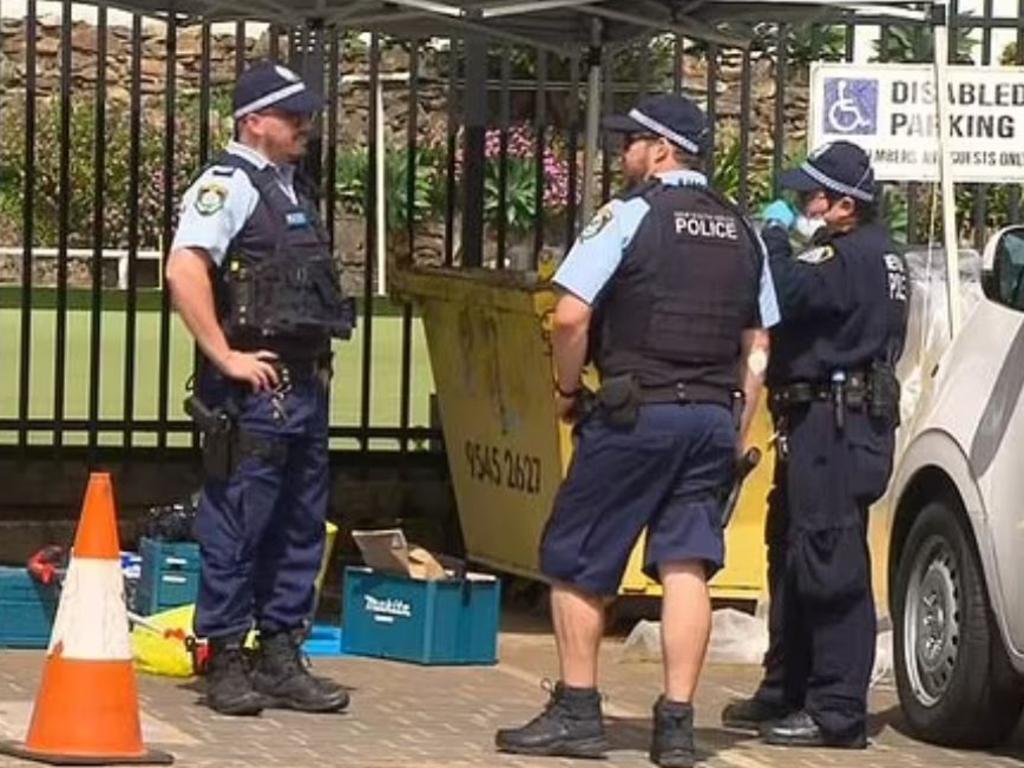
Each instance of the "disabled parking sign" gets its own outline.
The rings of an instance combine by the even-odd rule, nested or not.
[[[922,182],[938,180],[940,127],[937,100],[943,98],[946,142],[954,181],[962,183],[1024,183],[1024,67],[950,66],[946,87],[941,95],[936,85],[934,67],[929,64],[866,64],[817,62],[811,66],[807,151],[844,139],[860,146],[869,154],[877,180]]]
[[[834,77],[825,79],[824,88],[823,132],[828,135],[849,136],[875,135],[878,131],[878,115],[879,85],[876,79]]]

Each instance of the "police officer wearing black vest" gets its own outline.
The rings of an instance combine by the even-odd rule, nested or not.
[[[233,94],[237,137],[184,195],[178,229],[167,268],[167,279],[178,311],[202,351],[203,363],[195,393],[185,405],[204,433],[205,483],[194,528],[201,547],[202,563],[194,630],[211,644],[206,703],[216,711],[231,715],[256,715],[267,705],[315,712],[336,711],[348,705],[348,694],[338,683],[310,675],[300,648],[314,607],[314,585],[323,553],[329,482],[328,449],[328,392],[331,338],[348,338],[353,320],[350,304],[343,298],[328,240],[313,201],[297,178],[295,164],[305,152],[313,116],[322,103],[293,71],[270,63],[260,63],[241,75]],[[259,630],[257,663],[251,673],[241,649],[252,628]]]
[[[821,224],[808,247],[793,257],[789,233],[797,217],[786,201],[777,201],[765,208],[763,233],[777,285],[782,322],[771,331],[772,356],[767,379],[776,431],[776,471],[767,520],[770,598],[770,642],[764,679],[754,698],[733,702],[722,713],[726,726],[759,729],[767,742],[780,745],[866,747],[866,701],[876,642],[876,622],[867,539],[868,507],[883,494],[891,474],[895,432],[899,416],[899,386],[894,369],[904,345],[909,289],[906,267],[877,212],[878,193],[868,155],[850,142],[837,142],[817,150],[805,163],[781,177],[782,186],[798,192],[803,219]]]
[[[712,190],[698,169],[708,134],[705,116],[691,101],[674,95],[646,98],[626,116],[611,117],[604,127],[623,135],[622,167],[633,188],[601,209],[583,231],[553,280],[561,293],[554,315],[555,409],[563,419],[576,419],[577,448],[540,545],[540,568],[551,583],[551,601],[561,674],[544,712],[523,727],[498,731],[496,742],[499,750],[529,754],[599,757],[607,750],[597,686],[597,663],[606,599],[616,595],[633,546],[646,527],[645,572],[662,583],[665,689],[654,706],[654,732],[649,755],[660,766],[691,766],[695,760],[692,703],[710,631],[710,601],[706,582],[723,565],[722,503],[733,480],[740,439],[756,401],[767,361],[767,331],[778,314],[765,252],[739,212]],[[580,378],[589,348],[602,380],[594,411],[587,407]]]

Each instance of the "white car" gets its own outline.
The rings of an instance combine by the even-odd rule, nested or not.
[[[1006,228],[990,240],[983,256],[982,279],[983,298],[932,370],[925,370],[920,402],[909,424],[906,447],[899,459],[889,491],[892,525],[889,540],[888,574],[897,688],[909,724],[918,737],[948,745],[983,746],[1002,742],[1018,724],[1024,703],[1024,403],[1020,402],[1024,384],[1024,226]]]

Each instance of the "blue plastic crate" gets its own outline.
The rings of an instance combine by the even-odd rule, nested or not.
[[[309,657],[339,657],[345,654],[342,649],[342,629],[338,626],[319,624],[314,624],[308,637],[303,644],[303,650]]]
[[[170,572],[157,575],[154,582],[139,586],[136,590],[134,605],[137,612],[149,615],[168,609],[196,602],[197,597],[199,574],[194,572]]]
[[[200,563],[200,553],[198,544],[191,542],[172,542],[143,538],[140,542],[141,565],[140,576],[135,592],[134,607],[139,614],[150,615],[171,608],[192,603],[197,600]]]
[[[57,607],[58,597],[56,590],[37,583],[24,568],[0,567],[0,647],[37,649],[47,648]]]
[[[466,579],[450,579],[439,581],[423,581],[385,574],[364,567],[350,567],[345,569],[342,642],[345,653],[410,661],[429,665],[492,664],[497,661],[497,639],[500,610],[500,583],[495,577],[479,574],[469,574]]]
[[[200,567],[200,552],[199,545],[194,542],[169,542],[143,537],[140,543],[140,554],[142,561],[142,573],[143,579],[147,572],[151,573],[171,571],[198,571]]]

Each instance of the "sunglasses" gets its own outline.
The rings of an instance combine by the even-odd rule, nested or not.
[[[300,113],[295,113],[277,109],[271,108],[260,111],[259,115],[271,117],[296,127],[298,127],[311,120],[311,115]]]
[[[656,141],[661,139],[663,137],[649,133],[628,133],[623,135],[622,140],[622,149],[624,151],[630,148],[632,144],[638,141]]]

